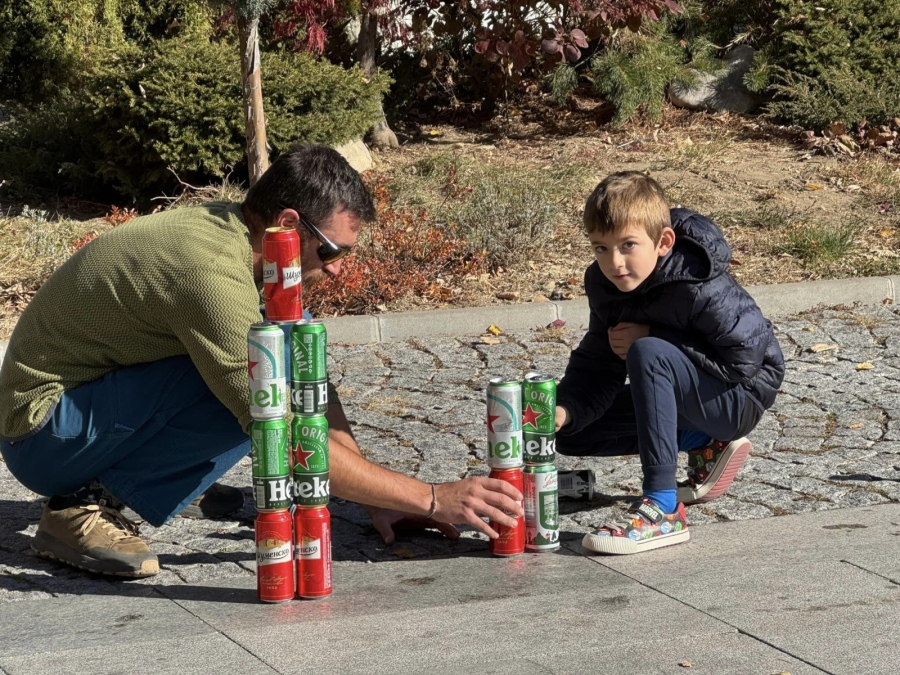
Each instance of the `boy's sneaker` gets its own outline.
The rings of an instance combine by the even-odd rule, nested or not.
[[[97,503],[81,503],[53,510],[45,503],[37,531],[31,543],[32,549],[39,554],[95,573],[136,578],[152,576],[159,573],[158,559],[137,535],[135,525],[122,516],[120,511],[106,504],[106,500],[102,499]]]
[[[688,452],[688,463],[689,469],[687,481],[679,482],[677,492],[677,500],[685,504],[692,504],[708,502],[724,494],[728,489],[752,448],[750,441],[743,437],[732,441],[711,441],[708,445]]]
[[[650,498],[644,497],[628,510],[629,519],[608,524],[593,533],[585,534],[581,545],[588,550],[600,553],[621,555],[637,553],[687,541],[690,537],[683,504],[678,504],[675,513],[665,514]]]

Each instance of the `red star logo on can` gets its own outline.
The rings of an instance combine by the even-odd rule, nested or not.
[[[315,454],[314,451],[305,451],[302,446],[298,444],[294,451],[294,458],[296,463],[303,466],[304,469],[309,470],[308,461],[309,457]]]
[[[528,404],[523,412],[523,425],[530,425],[534,428],[537,428],[537,421],[543,414],[543,413],[536,411]]]

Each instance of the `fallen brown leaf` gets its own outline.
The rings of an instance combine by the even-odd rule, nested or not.
[[[517,300],[520,295],[518,292],[503,292],[495,294],[495,298],[503,300]]]
[[[503,331],[497,326],[492,324],[487,328],[487,332],[488,332],[496,336],[496,335],[500,335]]]
[[[481,338],[482,342],[489,345],[493,345],[500,344],[501,340],[495,337],[487,336],[482,336]]]
[[[861,423],[853,423],[848,426],[849,429],[858,429],[862,427],[864,425]]]
[[[809,351],[814,353],[818,353],[826,351],[830,351],[839,349],[839,346],[835,344],[818,343],[809,347]]]
[[[685,660],[683,661],[678,663],[679,666],[686,668],[692,667],[693,663],[691,661]]]
[[[870,370],[874,368],[874,364],[867,362],[863,362],[856,365],[856,370],[859,371],[866,370]]]

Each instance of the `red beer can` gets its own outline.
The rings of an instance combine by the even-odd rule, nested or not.
[[[267,228],[263,237],[263,271],[264,297],[267,320],[275,322],[291,322],[303,319],[301,253],[299,236],[295,228]]]
[[[500,536],[496,539],[490,540],[489,544],[491,553],[498,556],[511,556],[523,553],[525,549],[525,521],[524,513],[517,518],[517,527],[510,528],[491,520],[489,524]],[[503,480],[517,489],[520,493],[524,493],[524,481],[522,468],[512,469],[492,469],[488,478]],[[523,506],[522,501],[519,506]]]
[[[297,596],[303,598],[318,598],[331,595],[333,591],[332,579],[331,530],[330,514],[327,507],[297,507],[294,513],[295,531],[295,547],[297,567]]]
[[[258,513],[255,521],[258,593],[259,599],[264,602],[280,603],[293,599],[295,592],[295,572],[292,551],[293,534],[292,519],[289,510],[282,510]]]

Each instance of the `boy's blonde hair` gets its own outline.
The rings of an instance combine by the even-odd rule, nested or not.
[[[611,174],[601,181],[587,200],[583,217],[584,230],[589,235],[595,231],[603,235],[618,232],[630,225],[642,227],[655,244],[659,242],[664,228],[671,226],[670,211],[663,188],[654,180],[645,174],[635,171],[624,171]]]

